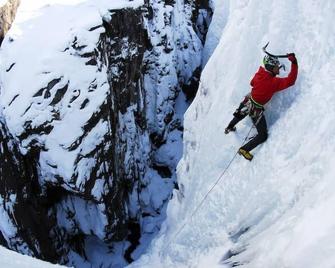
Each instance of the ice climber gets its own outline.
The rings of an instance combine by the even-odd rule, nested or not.
[[[250,84],[252,88],[251,91],[240,104],[237,110],[233,113],[234,117],[225,130],[225,134],[227,134],[231,131],[235,131],[236,129],[235,125],[249,114],[257,130],[257,135],[239,149],[238,153],[248,160],[252,160],[253,156],[250,152],[252,150],[260,144],[266,141],[268,136],[266,120],[264,114],[264,106],[272,97],[277,92],[283,90],[293,85],[296,80],[298,72],[298,67],[297,60],[294,53],[291,53],[286,56],[291,62],[291,69],[289,74],[287,77],[283,78],[276,77],[280,72],[282,66],[277,57],[268,55],[265,55],[263,61],[264,67],[261,66],[251,81]]]

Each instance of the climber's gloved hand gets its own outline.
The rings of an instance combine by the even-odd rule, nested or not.
[[[288,59],[288,60],[292,62],[293,64],[297,64],[297,60],[295,56],[295,53],[289,53],[288,55],[287,53]]]

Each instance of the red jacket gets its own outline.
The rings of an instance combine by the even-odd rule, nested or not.
[[[273,74],[267,71],[261,66],[251,81],[250,84],[252,86],[251,95],[253,100],[258,103],[263,105],[267,103],[277,91],[283,90],[295,84],[298,72],[298,65],[291,63],[291,70],[289,74],[286,78],[281,78],[273,76]]]

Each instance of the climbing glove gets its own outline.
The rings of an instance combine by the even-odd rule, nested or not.
[[[293,64],[297,64],[297,60],[295,56],[295,53],[289,53],[288,55],[287,53],[288,59],[288,60],[292,62]]]

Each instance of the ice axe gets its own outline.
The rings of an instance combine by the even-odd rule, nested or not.
[[[292,54],[294,53],[290,53],[283,55],[274,55],[268,52],[266,49],[269,44],[269,42],[262,48],[263,50],[263,52],[272,57],[277,58],[287,58]]]

